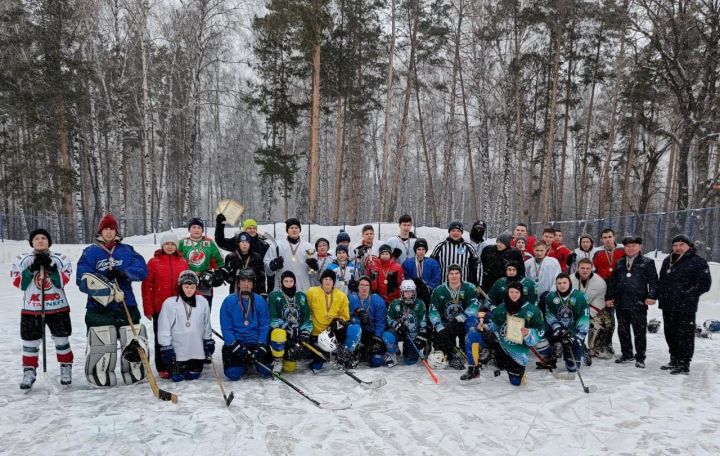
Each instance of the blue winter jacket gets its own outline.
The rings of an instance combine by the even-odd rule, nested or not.
[[[362,302],[356,292],[349,295],[349,308],[351,320],[354,323],[360,324],[360,319],[355,312],[362,307],[367,311],[370,321],[368,325],[361,327],[363,331],[381,337],[386,327],[386,304],[382,297],[374,293],[370,294],[367,300]]]
[[[441,268],[438,261],[427,256],[423,261],[423,273],[421,278],[430,289],[431,291],[441,284]],[[406,261],[402,264],[404,277],[407,279],[413,279],[417,278],[417,273],[415,261],[415,257],[404,260]]]
[[[88,291],[83,283],[82,278],[85,273],[90,273],[106,277],[112,263],[113,270],[123,270],[127,275],[127,279],[122,279],[117,282],[124,294],[125,301],[128,307],[136,307],[137,303],[132,288],[132,281],[143,281],[147,276],[147,266],[143,257],[134,250],[132,246],[118,242],[111,254],[98,244],[93,244],[85,248],[77,263],[76,283],[82,292],[87,293]],[[100,309],[104,307],[89,296],[86,305],[87,310]],[[121,303],[112,301],[105,307],[113,309],[123,308]]]
[[[242,344],[247,345],[266,344],[269,342],[270,322],[270,317],[267,303],[261,295],[253,293],[252,298],[253,305],[251,309],[247,300],[243,300],[244,307],[247,311],[247,319],[243,316],[243,312],[239,304],[239,298],[237,292],[228,296],[223,300],[220,311],[220,324],[225,345],[231,346],[237,339]]]

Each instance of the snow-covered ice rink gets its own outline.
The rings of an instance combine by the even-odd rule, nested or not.
[[[73,281],[67,286],[73,325],[71,344],[75,355],[73,385],[62,388],[52,340],[48,335],[48,373],[41,374],[29,395],[17,388],[22,376],[19,331],[21,292],[10,285],[9,272],[13,256],[29,250],[27,242],[0,243],[0,372],[0,454],[15,455],[160,455],[239,455],[284,454],[401,455],[541,454],[586,455],[591,454],[720,455],[720,414],[716,411],[720,400],[719,339],[698,339],[690,376],[671,376],[658,368],[669,359],[663,333],[648,334],[647,369],[636,369],[633,364],[616,365],[612,360],[596,360],[582,371],[586,384],[597,386],[597,392],[585,395],[578,381],[557,380],[545,371],[536,371],[532,360],[525,386],[511,387],[504,372],[499,378],[484,370],[479,380],[468,384],[459,381],[460,371],[446,370],[439,372],[448,382],[434,386],[422,365],[357,370],[356,375],[368,380],[386,377],[387,385],[377,390],[366,390],[337,370],[314,375],[305,368],[285,376],[317,400],[338,402],[350,399],[352,408],[340,411],[321,410],[282,383],[253,376],[237,382],[225,381],[226,392],[234,391],[235,401],[226,408],[212,370],[208,366],[199,381],[175,383],[159,379],[161,388],[179,394],[178,404],[156,400],[146,382],[125,387],[118,373],[119,386],[101,390],[90,387],[83,374],[85,344],[84,297]],[[714,288],[702,300],[697,322],[720,317],[717,265],[713,265]],[[155,249],[150,236],[128,240],[147,260]],[[75,266],[83,245],[53,245],[52,250],[69,255]],[[217,329],[219,304],[227,292],[225,287],[216,294],[212,325]],[[313,229],[312,238],[322,235],[334,242],[337,229]],[[444,230],[424,233],[431,245],[446,236]],[[648,317],[661,319],[660,310],[651,307]],[[220,343],[214,359],[220,366]],[[382,238],[395,232],[390,226]],[[360,234],[349,230],[355,242]],[[143,318],[150,334],[153,326]]]

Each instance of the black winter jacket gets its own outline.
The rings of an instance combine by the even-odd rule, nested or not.
[[[645,299],[657,299],[657,293],[658,277],[654,260],[639,254],[633,262],[631,271],[628,271],[627,256],[620,259],[617,263],[612,275],[609,279],[607,285],[606,300],[613,299],[615,308],[620,309],[634,310],[646,307],[645,303]],[[630,278],[626,275],[630,273]]]
[[[710,290],[712,280],[708,264],[704,259],[697,255],[693,246],[676,263],[677,256],[672,254],[664,259],[661,268],[658,290],[659,308],[665,311],[686,312],[697,312],[699,298],[704,293]]]
[[[496,245],[489,245],[482,250],[481,257],[483,275],[481,285],[484,291],[488,292],[498,279],[505,277],[507,264],[511,261],[516,262],[518,267],[517,275],[520,277],[525,276],[525,271],[524,260],[521,252],[515,248],[507,248],[502,251],[498,250]]]

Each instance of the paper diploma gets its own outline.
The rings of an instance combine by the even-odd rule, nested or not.
[[[521,318],[510,315],[507,316],[506,334],[506,338],[511,342],[518,344],[522,344],[524,337],[521,330],[525,327],[525,320]]]

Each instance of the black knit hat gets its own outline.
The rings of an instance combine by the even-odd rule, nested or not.
[[[324,242],[327,246],[329,249],[330,244],[328,240],[326,238],[320,237],[322,238],[318,238],[315,242],[315,248],[317,251],[319,243]]]
[[[637,244],[642,245],[643,242],[642,237],[638,236],[625,236],[627,237],[623,238],[622,243],[623,245],[632,244]]]
[[[426,252],[429,250],[428,244],[426,239],[422,238],[417,238],[417,239],[414,244],[413,249],[416,252],[419,247],[421,247],[425,248]]]
[[[320,276],[320,281],[321,285],[324,279],[324,278],[328,278],[328,277],[332,279],[334,285],[336,281],[336,275],[334,271],[329,269],[324,269],[326,270],[323,270]]]
[[[288,219],[287,219],[285,223],[286,223],[286,232],[288,231],[291,226],[295,225],[298,226],[302,231],[302,227],[300,222],[299,219],[293,217]]]
[[[672,238],[671,244],[673,244],[677,242],[682,242],[692,247],[693,245],[692,241],[689,238],[689,237],[683,234],[678,234]]]
[[[204,229],[204,223],[201,218],[196,217],[191,219],[190,219],[188,223],[188,228],[189,230],[192,226],[197,225]]]
[[[351,242],[350,236],[349,235],[345,230],[341,229],[336,238],[336,244],[338,244],[342,242]]]
[[[463,227],[463,223],[459,221],[452,221],[448,226],[448,232],[452,231],[453,229],[457,229],[461,231],[462,232],[464,231]]]
[[[387,252],[391,254],[392,254],[392,247],[388,244],[382,244],[379,248],[378,253],[379,255],[383,253],[383,252]]]
[[[48,240],[48,249],[52,244],[52,240],[50,235],[48,231],[42,228],[39,228],[32,231],[29,236],[29,242],[31,247],[33,247],[32,242],[36,235],[44,235]]]

